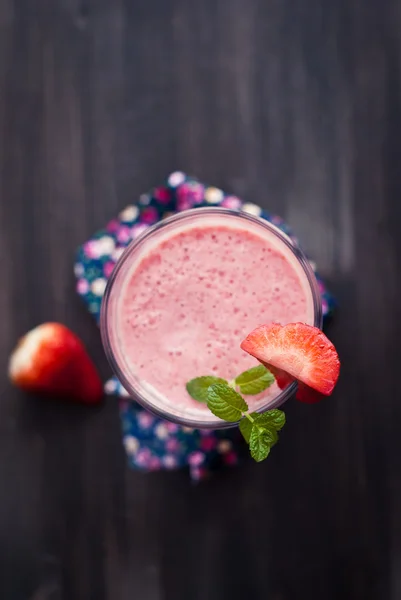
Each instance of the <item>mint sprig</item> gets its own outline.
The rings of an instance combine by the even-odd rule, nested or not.
[[[285,424],[285,413],[278,409],[273,409],[262,414],[250,413],[248,405],[236,388],[245,395],[256,395],[274,383],[274,377],[266,367],[261,365],[246,371],[230,382],[214,376],[206,376],[195,378],[187,383],[186,388],[191,397],[201,402],[206,402],[209,409],[215,416],[229,422],[239,422],[239,428],[244,439],[249,445],[251,455],[257,463],[262,461],[269,455],[271,448],[278,442],[278,433]]]
[[[286,421],[284,412],[278,409],[273,409],[261,414],[254,414],[255,419],[258,424],[269,428],[273,429],[278,432],[284,427]]]
[[[219,383],[226,383],[226,380],[213,376],[203,376],[192,379],[186,385],[187,391],[192,398],[200,402],[207,403],[208,391],[209,387],[214,384]]]
[[[249,443],[250,452],[252,457],[256,462],[260,462],[267,458],[270,452],[271,447],[274,443],[270,431],[262,427],[255,425],[252,428]]]
[[[245,395],[255,395],[260,393],[269,387],[274,383],[275,379],[273,375],[264,365],[261,364],[244,372],[235,379],[235,383],[239,388],[240,392]]]
[[[245,441],[249,444],[250,438],[251,433],[253,425],[253,420],[246,417],[242,418],[239,424],[239,429]],[[253,414],[250,415],[253,419]]]
[[[207,393],[207,404],[210,411],[216,416],[223,420],[230,422],[237,422],[248,409],[248,405],[247,404],[240,394],[230,387],[227,382],[222,383],[217,383],[210,386]]]

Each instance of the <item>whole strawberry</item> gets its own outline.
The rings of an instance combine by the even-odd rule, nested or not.
[[[29,392],[39,393],[51,396],[64,398],[88,404],[95,404],[100,402],[103,396],[103,386],[97,371],[82,342],[70,329],[60,323],[45,323],[28,332],[18,343],[10,358],[9,365],[9,377],[16,386]]]

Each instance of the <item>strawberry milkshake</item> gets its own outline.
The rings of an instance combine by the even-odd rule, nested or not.
[[[188,381],[202,375],[214,375],[228,380],[259,363],[240,348],[240,343],[250,331],[267,322],[300,322],[321,326],[321,301],[316,281],[309,263],[291,240],[271,224],[246,214],[218,208],[204,208],[187,211],[172,217],[153,227],[127,248],[110,278],[103,301],[101,323],[103,341],[110,361],[117,375],[132,397],[149,409],[167,419],[193,427],[220,427],[228,425],[211,414],[206,405],[192,399],[185,388]],[[264,411],[280,405],[293,391],[294,385],[283,391],[274,384],[261,394],[247,398],[251,411]]]

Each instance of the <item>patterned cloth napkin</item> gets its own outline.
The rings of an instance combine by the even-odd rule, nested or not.
[[[107,280],[126,246],[146,229],[158,221],[177,212],[195,207],[210,206],[220,206],[248,213],[265,219],[277,226],[297,243],[296,239],[290,229],[280,217],[269,214],[253,203],[245,203],[237,197],[226,193],[215,187],[208,186],[181,172],[174,172],[168,178],[165,185],[153,189],[150,193],[141,195],[138,202],[127,207],[114,219],[79,248],[74,268],[77,279],[77,292],[83,299],[92,315],[99,321],[101,303]],[[165,421],[148,412],[129,397],[126,391],[116,377],[112,377],[105,385],[105,393],[119,396],[119,401],[124,446],[131,466],[143,470],[175,469],[188,465],[192,480],[200,480],[222,465],[235,465],[238,461],[241,446],[236,428],[216,431],[191,429]],[[326,318],[333,311],[334,301],[317,274],[322,300],[323,313]],[[316,266],[311,262],[312,267],[316,273]]]

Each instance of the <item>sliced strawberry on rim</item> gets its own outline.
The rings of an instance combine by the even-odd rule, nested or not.
[[[313,404],[319,402],[325,396],[298,380],[298,385],[295,397],[298,400],[305,403]],[[297,380],[281,369],[279,369],[268,363],[263,363],[272,373],[276,380],[278,387],[282,390],[286,389],[290,384],[297,381]]]
[[[331,395],[339,376],[340,362],[335,347],[320,329],[303,323],[291,323],[283,326],[276,323],[261,326],[252,331],[241,344],[241,348],[256,358],[272,370],[281,389],[287,387],[292,381],[297,380],[299,384],[297,398],[302,401],[312,403],[318,401],[322,395]]]
[[[314,404],[319,402],[326,396],[318,392],[312,388],[301,382],[298,382],[298,388],[295,396],[297,400],[298,400],[304,403],[310,404]]]
[[[45,323],[28,332],[20,341],[11,355],[9,363],[9,377],[15,385],[27,391],[66,398],[88,404],[94,404],[100,402],[103,396],[103,390],[102,383],[96,369],[80,339],[70,330],[62,324],[56,323]]]
[[[272,373],[274,376],[278,387],[282,390],[286,388],[296,380],[285,371],[272,365],[267,363],[263,363]]]

